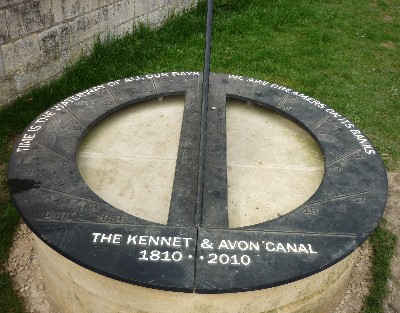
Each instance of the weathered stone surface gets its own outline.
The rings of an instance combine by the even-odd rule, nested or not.
[[[59,57],[60,53],[60,40],[59,29],[58,27],[54,27],[39,34],[39,44],[40,48],[41,56],[45,62],[49,62],[48,61]]]
[[[187,9],[193,6],[196,2],[196,0],[182,0],[182,3],[181,8],[183,9]]]
[[[169,11],[167,10],[161,11],[162,14],[159,14],[161,13],[157,11],[153,11],[147,14],[147,21],[150,25],[155,26],[159,26],[169,15]]]
[[[3,62],[2,53],[0,49],[0,79],[5,75],[4,66]]]
[[[91,49],[93,45],[95,39],[93,38],[89,38],[75,45],[70,47],[71,58],[70,60],[72,63],[78,60],[80,56],[81,56],[88,53]]]
[[[119,1],[110,6],[109,15],[109,26],[110,28],[114,28],[129,21],[134,19],[135,13],[135,1],[133,0],[122,0],[124,1]]]
[[[97,15],[98,27],[100,33],[103,32],[107,31],[109,28],[109,12],[110,8],[107,6],[103,7],[102,7],[95,11]]]
[[[136,18],[137,23],[141,24],[142,23],[147,24],[148,22],[148,14],[144,14],[139,16]]]
[[[182,5],[181,1],[166,0],[163,4],[162,10],[167,10],[169,14],[170,15],[178,12],[182,9]]]
[[[99,3],[99,7],[102,7],[107,6],[116,2],[115,0],[100,0],[98,1]]]
[[[4,79],[0,79],[0,107],[5,106],[11,98],[13,96],[17,93],[17,92],[14,85],[9,83],[9,80]]]
[[[116,36],[122,36],[132,31],[134,26],[134,22],[132,21],[128,21],[128,22],[121,24],[115,27],[114,32]]]
[[[31,1],[15,6],[7,8],[6,12],[7,20],[9,24],[9,31],[11,39],[21,38],[19,37],[24,36],[51,26],[54,21],[54,17],[53,13],[51,0],[44,0],[40,1],[36,0],[37,1]]]
[[[19,3],[21,3],[27,0],[0,0],[0,9],[5,7],[15,5]]]
[[[29,36],[19,40],[16,42],[6,44],[1,46],[1,49],[3,54],[3,58],[5,73],[7,75],[11,75],[19,71],[24,70],[28,68],[36,66],[40,61],[40,51],[37,34],[33,34]]]
[[[46,63],[36,68],[29,69],[25,71],[21,71],[14,75],[14,80],[17,92],[21,92],[30,88],[36,85],[40,85],[44,83],[50,79],[58,77],[62,71],[64,67],[64,61],[60,57],[56,59]]]
[[[98,2],[94,0],[87,0],[83,1],[77,0],[64,0],[60,1],[56,1],[53,3],[53,7],[55,14],[55,20],[57,23],[82,15],[82,14],[90,12],[98,7]]]
[[[0,44],[4,44],[5,43],[9,40],[9,35],[6,20],[6,14],[5,10],[1,10],[0,13]]]
[[[160,1],[154,0],[147,0],[149,1],[144,1],[142,2],[138,1],[136,2],[135,11],[136,16],[140,16],[146,14],[155,10],[157,10],[160,5]]]
[[[86,39],[89,37],[92,37],[95,32],[91,27],[93,23],[88,15],[84,15],[76,19],[75,23],[72,24],[72,30],[73,28],[72,36],[73,40],[72,41],[73,44],[77,43]]]
[[[173,12],[177,13],[181,9],[194,4],[198,0],[61,0],[57,1],[47,0],[0,0],[0,58],[0,79],[7,77],[4,83],[10,85],[1,89],[0,106],[7,101],[23,92],[25,87],[29,88],[37,83],[41,83],[44,79],[58,74],[63,66],[76,61],[81,54],[89,51],[97,38],[104,40],[111,36],[121,36],[132,30],[135,24],[141,23],[148,23],[153,26],[158,26]],[[55,71],[44,75],[40,67]],[[47,64],[54,61],[58,68]]]
[[[84,15],[65,24],[60,27],[60,45],[62,49],[66,49],[81,42],[93,37],[98,31],[97,23],[98,19],[96,13],[93,13]]]

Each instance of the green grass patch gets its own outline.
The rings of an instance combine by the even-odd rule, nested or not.
[[[355,1],[297,1],[283,0],[271,1],[256,0],[252,1],[239,1],[218,7],[214,26],[212,70],[250,76],[276,82],[298,90],[324,102],[355,122],[372,140],[382,155],[389,170],[399,168],[400,162],[399,128],[400,122],[400,63],[400,7],[397,1],[373,1],[369,2]]]
[[[371,241],[373,249],[372,286],[369,294],[366,300],[364,313],[379,313],[383,312],[383,308],[382,304],[388,294],[388,281],[391,277],[390,266],[390,262],[394,254],[396,242],[397,241],[396,236],[383,227],[384,221],[374,232],[371,237]]]
[[[400,61],[400,7],[397,0],[373,0],[366,2],[355,0],[344,1],[278,0],[215,0],[211,65],[211,71],[243,75],[278,83],[298,90],[324,102],[355,122],[372,140],[385,160],[387,169],[396,170],[400,168]],[[62,77],[42,87],[36,88],[0,111],[0,167],[3,178],[14,139],[34,118],[47,108],[75,93],[95,85],[129,76],[168,71],[202,70],[206,15],[206,6],[204,1],[198,7],[183,15],[172,18],[156,31],[140,25],[131,34],[119,39],[110,39],[103,43],[96,43],[90,55],[81,57],[76,64],[66,69]],[[1,255],[0,282],[0,307],[5,312],[18,312],[20,305],[17,297],[13,297],[9,278],[4,271],[4,263],[7,258],[13,233],[18,222],[18,215],[6,197],[7,191],[6,183],[2,179],[0,194],[3,198],[0,202],[0,251]],[[388,276],[379,281],[379,273],[388,272],[391,255],[380,250],[391,245],[393,241],[391,235],[380,226],[373,235],[374,259],[374,286],[368,299],[366,312],[379,312],[385,292],[384,286]]]
[[[16,228],[19,223],[20,218],[16,210],[9,202],[7,203],[1,202],[0,221],[0,309],[1,312],[24,312],[24,306],[22,301],[12,289],[12,282],[10,277],[6,271],[5,264],[7,260],[13,237]]]
[[[22,300],[19,298],[11,287],[12,283],[11,279],[7,273],[0,271],[0,304],[1,312],[8,313],[21,313],[25,312],[25,309]]]

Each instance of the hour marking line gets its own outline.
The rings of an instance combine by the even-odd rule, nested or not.
[[[340,157],[333,161],[330,161],[332,162],[325,164],[328,166],[333,164],[339,161],[344,158],[345,158],[350,155],[356,152],[361,152],[361,149],[357,149],[355,150],[350,152]]]
[[[361,192],[355,193],[344,195],[338,196],[333,198],[321,200],[313,202],[310,202],[303,205],[310,205],[318,203],[328,202],[329,201],[333,201],[341,199],[348,197],[355,196],[367,193],[370,191],[363,191]]]

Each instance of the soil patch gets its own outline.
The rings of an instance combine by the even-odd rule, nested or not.
[[[400,313],[400,242],[400,171],[395,173],[388,173],[389,187],[389,196],[384,216],[387,222],[386,228],[396,235],[397,239],[397,244],[395,248],[395,254],[392,259],[391,268],[392,279],[388,282],[390,293],[385,303],[385,313]]]

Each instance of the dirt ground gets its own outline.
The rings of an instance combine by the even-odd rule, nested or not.
[[[392,278],[389,282],[390,295],[389,296],[385,303],[385,313],[400,313],[400,171],[395,173],[388,173],[389,185],[389,196],[384,216],[387,221],[387,228],[397,236],[397,243],[395,253],[392,260],[391,267]]]
[[[53,313],[59,313],[50,300],[43,282],[41,276],[31,232],[25,224],[21,224],[15,236],[14,242],[7,265],[7,270],[13,278],[15,287],[20,295],[24,298],[28,312]],[[372,265],[371,260],[372,249],[368,241],[360,248],[358,258],[349,284],[345,294],[340,304],[334,313],[357,313],[362,311],[364,299],[368,293],[371,279],[370,269]],[[400,238],[400,172],[388,173],[389,183],[389,197],[385,213],[385,218],[387,221],[387,227]],[[398,243],[395,254],[392,261],[392,279],[388,282],[390,294],[385,303],[385,313],[400,313],[400,243]]]

